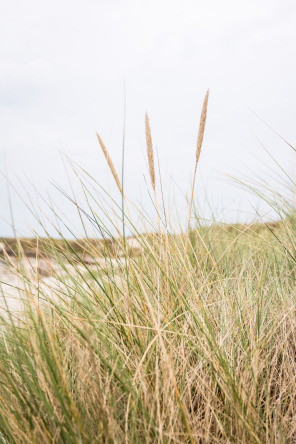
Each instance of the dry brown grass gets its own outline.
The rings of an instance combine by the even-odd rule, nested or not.
[[[135,232],[137,254],[131,255],[121,232],[112,238],[112,259],[107,248],[98,249],[88,237],[78,249],[63,238],[65,248],[51,238],[43,243],[46,252],[56,263],[55,285],[51,287],[37,275],[27,275],[20,256],[15,263],[23,282],[18,289],[26,304],[26,311],[18,318],[12,311],[5,317],[0,313],[1,328],[0,345],[0,443],[79,444],[83,443],[168,444],[195,443],[250,444],[294,444],[296,440],[296,290],[296,218],[295,209],[283,204],[284,220],[266,225],[202,225],[198,217],[194,230],[190,225],[192,201],[191,197],[187,231],[174,235],[139,211],[145,235]],[[117,219],[96,201],[95,209],[87,198],[88,212],[85,216],[98,230],[102,230],[101,220],[93,217],[99,209],[114,226],[118,227],[123,218],[121,212]],[[146,114],[146,138],[150,175],[159,219],[155,189],[155,176],[150,125]],[[205,130],[208,96],[207,92],[202,109],[197,142],[194,182]],[[99,141],[111,170],[115,171],[107,150],[98,135]],[[89,189],[87,180],[82,186],[86,196],[93,196],[93,188]],[[134,230],[135,224],[127,216],[126,221]],[[154,227],[154,232],[148,235],[147,224]],[[2,309],[8,311],[4,295]]]
[[[171,252],[168,273],[170,288],[166,289],[166,276],[159,274],[159,251],[163,246],[157,235],[137,238],[143,248],[134,260],[129,259],[129,272],[120,264],[115,273],[111,266],[101,270],[84,265],[84,272],[71,270],[61,283],[59,306],[52,302],[50,311],[43,304],[36,306],[31,301],[31,310],[20,325],[7,323],[0,341],[1,402],[0,409],[0,430],[9,442],[74,443],[78,442],[175,443],[191,442],[198,443],[294,443],[296,438],[296,386],[294,382],[296,369],[295,350],[296,336],[294,276],[288,256],[283,255],[276,240],[268,230],[241,227],[213,226],[192,232],[186,263],[184,296],[179,289],[180,270],[184,255],[184,237],[169,236]],[[199,236],[218,259],[219,271],[212,264]],[[286,233],[284,227],[277,227],[277,236],[284,242],[289,241],[292,232]],[[31,298],[35,283],[30,280]],[[42,297],[42,284],[38,295]],[[80,268],[85,263],[81,257]]]

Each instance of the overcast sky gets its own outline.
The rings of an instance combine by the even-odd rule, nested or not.
[[[202,155],[200,161],[197,194],[206,192],[215,211],[224,211],[225,220],[237,218],[236,208],[250,214],[254,202],[237,187],[230,184],[223,174],[230,173],[242,177],[256,174],[267,180],[267,156],[259,142],[267,146],[284,165],[292,165],[293,153],[251,111],[252,109],[293,145],[296,140],[295,112],[296,76],[295,48],[296,44],[296,3],[292,0],[151,0],[147,1],[131,0],[52,0],[48,2],[38,0],[0,0],[0,168],[12,181],[19,192],[24,193],[30,178],[41,193],[49,191],[58,203],[60,198],[49,182],[56,182],[67,188],[67,180],[60,153],[64,152],[94,175],[98,181],[116,192],[97,142],[95,130],[101,134],[119,170],[121,163],[124,92],[124,83],[126,88],[126,190],[133,199],[141,199],[146,175],[144,116],[146,109],[149,114],[154,145],[158,150],[165,183],[171,193],[175,194],[176,206],[190,186],[199,118],[204,94],[210,88],[208,118]],[[5,180],[0,178],[0,236],[11,234]],[[34,224],[17,200],[13,200],[16,225],[20,234],[28,234],[28,226]],[[65,206],[71,217],[72,209]],[[20,177],[22,185],[15,178]]]

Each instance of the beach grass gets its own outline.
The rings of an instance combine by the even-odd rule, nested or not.
[[[39,239],[5,241],[12,251],[1,256],[12,267],[20,280],[18,294],[23,303],[23,311],[16,313],[9,309],[8,295],[2,294],[0,352],[0,442],[8,443],[293,443],[296,439],[296,327],[295,304],[296,219],[293,207],[288,201],[268,198],[279,219],[271,223],[229,224],[203,222],[195,212],[193,202],[189,204],[189,221],[184,230],[173,231],[165,220],[161,199],[157,202],[157,179],[154,166],[150,124],[146,116],[146,128],[151,186],[154,192],[156,218],[149,218],[138,208],[137,221],[141,217],[142,231],[132,222],[128,202],[114,168],[113,175],[126,203],[124,221],[133,236],[127,239],[122,230],[122,209],[115,199],[99,187],[109,201],[113,212],[106,211],[94,198],[89,182],[81,180],[87,206],[82,208],[74,202],[81,219],[91,224],[93,231],[101,234],[99,241],[85,233],[83,239],[69,240],[57,229],[58,240],[49,235]],[[41,257],[55,265],[47,281],[24,267],[27,252],[31,249],[36,257]],[[108,165],[113,165],[107,149],[103,144]],[[101,212],[108,218],[108,225],[101,221]],[[96,186],[96,178],[87,177]],[[267,199],[263,190],[261,198]]]

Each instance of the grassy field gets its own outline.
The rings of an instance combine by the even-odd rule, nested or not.
[[[0,350],[0,442],[8,443],[296,443],[296,327],[295,304],[296,218],[288,203],[276,201],[280,221],[268,224],[232,225],[202,223],[195,213],[193,202],[195,175],[192,188],[192,198],[188,205],[188,227],[181,232],[173,234],[157,193],[150,128],[146,119],[148,157],[152,189],[154,193],[157,218],[156,226],[142,234],[135,229],[129,215],[128,204],[123,198],[124,210],[118,206],[118,224],[109,216],[118,232],[112,237],[102,225],[98,209],[91,201],[92,189],[82,183],[89,211],[77,209],[100,232],[110,240],[97,242],[86,236],[83,241],[70,242],[63,238],[58,241],[51,238],[9,244],[18,259],[14,269],[23,283],[18,296],[25,301],[24,313],[18,315],[2,307]],[[45,288],[41,278],[27,273],[22,265],[27,249],[56,264],[52,277],[55,283],[51,288]],[[131,248],[125,237],[122,222],[133,231],[138,248]],[[206,108],[204,104],[197,146],[196,166],[198,161],[204,128]],[[104,153],[111,170],[114,166],[105,148]],[[12,254],[4,254],[3,258],[8,264]],[[110,196],[111,206],[117,206]],[[143,226],[150,224],[143,219]]]

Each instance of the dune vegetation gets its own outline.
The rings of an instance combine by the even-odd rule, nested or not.
[[[157,218],[156,224],[138,209],[137,218],[141,218],[146,231],[140,230],[133,223],[124,189],[102,139],[97,137],[122,196],[121,206],[91,177],[82,172],[81,180],[86,206],[82,208],[74,201],[82,222],[86,220],[101,241],[88,237],[69,241],[57,230],[58,241],[50,236],[28,241],[10,240],[2,252],[2,260],[18,275],[19,283],[16,290],[23,304],[18,313],[9,308],[8,297],[3,291],[1,303],[0,374],[0,443],[292,443],[296,441],[296,326],[295,303],[296,220],[292,204],[282,196],[260,196],[268,201],[278,215],[278,222],[245,224],[205,223],[197,216],[194,203],[196,172],[205,129],[208,93],[203,106],[196,150],[194,179],[188,204],[188,223],[182,232],[174,233],[167,217],[154,164],[150,125],[146,115],[146,134],[149,171]],[[46,278],[26,265],[27,252],[31,247],[36,258],[51,267]],[[100,206],[93,189],[99,190],[109,200],[112,211]],[[103,211],[116,233],[112,233],[102,220]],[[126,226],[133,233],[133,237],[125,237]]]

